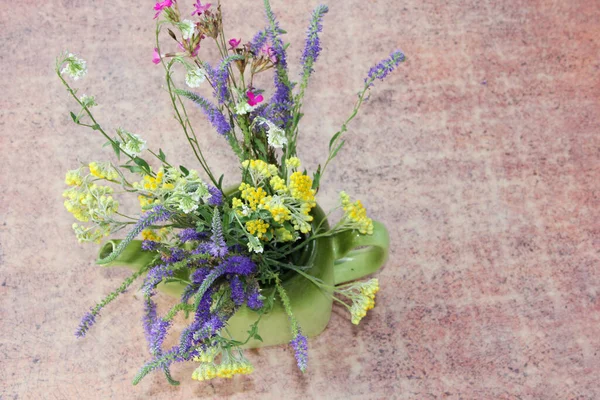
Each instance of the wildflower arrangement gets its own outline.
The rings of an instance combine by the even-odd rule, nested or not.
[[[177,384],[168,370],[172,362],[191,361],[199,363],[191,378],[201,380],[251,373],[253,368],[240,349],[251,338],[261,340],[257,327],[261,316],[269,313],[274,303],[280,301],[289,317],[293,348],[300,370],[306,371],[308,358],[307,339],[297,321],[282,283],[284,273],[293,271],[328,291],[349,310],[352,323],[357,324],[375,304],[374,299],[379,287],[377,278],[333,287],[295,265],[293,255],[316,239],[349,230],[368,236],[373,233],[373,224],[360,200],[353,201],[344,191],[340,195],[341,220],[331,227],[314,220],[317,193],[325,170],[344,145],[343,134],[361,106],[376,79],[382,80],[404,60],[404,53],[397,51],[369,70],[350,116],[330,141],[328,158],[311,176],[303,167],[296,151],[304,93],[321,50],[322,17],[329,11],[326,6],[317,6],[310,19],[305,46],[300,59],[302,70],[298,83],[291,80],[287,67],[287,45],[268,0],[264,0],[267,26],[244,44],[241,38],[227,38],[223,31],[221,7],[196,1],[192,10],[183,11],[175,0],[163,0],[155,4],[156,40],[152,61],[164,69],[167,88],[175,115],[204,175],[167,157],[161,149],[153,152],[141,136],[119,127],[112,136],[98,123],[92,112],[97,100],[88,94],[79,96],[67,79],[78,81],[88,72],[86,62],[72,53],[65,53],[56,60],[57,75],[79,106],[77,113],[70,113],[74,122],[98,132],[105,137],[118,162],[94,161],[66,173],[65,207],[79,221],[72,226],[78,241],[99,243],[107,236],[122,232],[124,237],[109,254],[99,259],[98,264],[109,264],[141,236],[141,249],[151,256],[148,264],[125,280],[121,286],[92,308],[83,318],[75,334],[83,338],[104,308],[140,278],[144,305],[143,324],[151,357],[134,378],[134,385],[152,371],[161,370],[171,384]],[[239,158],[240,172],[238,188],[228,190],[222,186],[223,175],[218,180],[204,158],[186,108],[186,102],[198,107]],[[242,307],[255,310],[258,317],[245,342],[231,338],[227,333],[228,320]],[[158,284],[176,284],[185,286],[179,302],[163,315],[158,315],[154,298]],[[180,334],[179,343],[167,350],[162,345],[178,312],[192,316],[191,321]],[[121,210],[118,197],[129,193],[137,195],[140,208],[131,216]],[[272,72],[275,90],[270,96],[255,82],[258,75]],[[202,46],[217,46],[222,58],[213,64],[202,58]],[[187,87],[212,91],[212,100],[200,93],[178,87],[173,78],[184,73]],[[165,32],[174,40],[173,46],[166,50],[159,45],[159,37]],[[156,158],[152,166],[145,156]]]

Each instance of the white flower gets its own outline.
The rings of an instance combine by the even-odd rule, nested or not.
[[[94,96],[89,96],[85,94],[83,94],[80,98],[80,100],[84,107],[85,107],[89,108],[98,105],[96,104]]]
[[[244,101],[237,104],[236,103],[235,109],[235,113],[238,115],[244,115],[252,111],[257,107],[255,106],[251,106],[246,102]]]
[[[188,214],[192,212],[198,208],[198,203],[190,196],[189,196],[184,195],[179,197],[178,207],[183,213]]]
[[[64,61],[66,64],[60,74],[67,74],[71,76],[74,80],[78,80],[78,79],[83,77],[87,72],[86,61],[82,59],[78,58],[73,54],[69,53],[67,57]]]
[[[277,126],[272,122],[263,118],[260,118],[259,122],[265,123],[267,126],[267,136],[268,144],[274,148],[281,148],[287,143],[287,139],[285,133],[285,131]]]
[[[121,149],[128,153],[133,157],[138,156],[146,147],[146,141],[142,139],[139,135],[134,134],[119,128],[118,133],[123,141],[121,144]]]
[[[185,19],[187,20],[184,20],[180,23],[178,25],[182,33],[183,38],[184,40],[188,40],[192,38],[192,37],[195,33],[196,29],[196,27],[195,23],[190,20]]]
[[[285,131],[277,126],[273,125],[274,126],[269,126],[267,133],[268,144],[275,148],[281,148],[287,143],[287,139],[285,135]]]
[[[201,69],[197,68],[193,69],[191,68],[187,70],[186,77],[185,76],[186,83],[189,87],[194,88],[198,87],[206,80],[205,75],[202,71]]]
[[[258,238],[254,237],[256,236],[249,235],[248,237],[249,241],[247,246],[250,252],[261,253],[263,252],[263,247]]]

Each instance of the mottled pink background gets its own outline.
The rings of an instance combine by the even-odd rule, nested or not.
[[[599,116],[600,108],[600,6],[598,1],[558,0],[505,1],[435,0],[330,1],[323,39],[324,50],[308,92],[299,151],[309,170],[326,157],[328,139],[346,117],[368,68],[397,47],[404,50],[409,60],[385,82],[378,82],[366,107],[347,132],[347,146],[328,172],[318,201],[331,207],[342,189],[364,200],[372,216],[389,226],[392,242],[390,260],[378,275],[382,288],[375,308],[358,328],[350,324],[346,311],[336,307],[327,331],[310,342],[309,371],[303,376],[296,370],[290,348],[281,346],[248,353],[257,370],[253,375],[202,383],[190,380],[193,363],[174,366],[173,373],[183,385],[171,388],[158,373],[132,388],[130,381],[147,356],[141,325],[142,303],[134,290],[109,307],[86,339],[77,341],[72,333],[84,311],[122,281],[128,271],[93,266],[97,246],[78,245],[71,231],[72,218],[62,207],[63,173],[80,162],[109,158],[100,135],[71,124],[68,112],[76,108],[53,73],[54,57],[65,47],[87,59],[90,73],[75,85],[98,100],[97,118],[110,131],[119,126],[142,135],[156,148],[192,167],[195,162],[172,118],[160,68],[151,63],[154,30],[152,1],[134,2],[62,1],[6,3],[1,9],[0,146],[2,150],[0,204],[0,399],[292,398],[505,399],[600,399],[600,159]],[[292,73],[296,74],[308,16],[318,2],[272,1],[287,35]],[[225,141],[214,133],[198,110],[191,111],[210,164],[230,182],[237,181],[235,161]],[[259,1],[224,1],[226,33],[246,40],[265,24]],[[201,52],[214,61],[215,51],[207,45]],[[191,0],[181,3],[191,11]]]

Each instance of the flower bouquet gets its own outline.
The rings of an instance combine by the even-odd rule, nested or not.
[[[107,235],[120,234],[123,239],[108,240],[101,246],[97,263],[104,266],[121,265],[133,269],[133,274],[84,316],[75,334],[83,338],[104,308],[140,278],[144,307],[143,324],[151,357],[134,378],[134,385],[153,370],[161,370],[171,384],[178,384],[168,372],[172,362],[193,361],[200,363],[191,378],[201,380],[251,373],[253,367],[243,354],[243,349],[290,342],[300,371],[307,369],[307,336],[318,335],[327,325],[334,300],[348,309],[353,323],[357,325],[374,303],[378,280],[356,281],[379,268],[386,259],[389,239],[384,226],[370,219],[361,203],[340,192],[341,219],[331,226],[315,199],[323,174],[345,143],[342,137],[376,79],[382,79],[405,58],[399,50],[370,70],[350,116],[330,140],[328,159],[309,176],[297,155],[297,142],[304,94],[320,51],[321,20],[329,8],[319,5],[311,16],[304,50],[300,59],[302,70],[299,82],[292,82],[287,71],[287,46],[268,0],[264,1],[268,25],[248,42],[224,36],[221,7],[197,1],[192,12],[183,12],[174,0],[163,0],[154,6],[157,23],[153,62],[164,67],[167,87],[175,116],[204,174],[170,159],[162,150],[152,151],[141,136],[120,128],[112,136],[98,123],[91,110],[97,104],[94,96],[78,95],[67,79],[79,80],[88,72],[85,61],[68,52],[57,58],[56,73],[78,105],[78,113],[70,112],[73,122],[101,133],[114,152],[114,162],[90,162],[66,173],[65,207],[79,222],[72,225],[79,242],[101,242]],[[197,105],[239,158],[239,185],[226,189],[207,164],[186,108],[186,103]],[[179,333],[179,344],[167,349],[163,344],[179,313],[189,322]],[[142,209],[129,216],[120,209],[116,195],[135,194]],[[158,315],[154,296],[160,290],[179,299],[164,315]],[[176,85],[174,78],[184,72],[187,87],[211,87],[214,100]],[[254,79],[271,70],[275,89],[270,98]],[[202,58],[200,48],[204,45],[217,47],[222,58],[212,65]],[[175,41],[169,52],[161,49],[158,38],[165,32]]]

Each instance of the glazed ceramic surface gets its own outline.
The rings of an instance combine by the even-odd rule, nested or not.
[[[361,235],[353,231],[348,231],[328,237],[323,237],[315,240],[297,255],[298,266],[308,267],[305,272],[320,279],[328,285],[335,285],[361,278],[374,272],[382,266],[388,257],[389,236],[385,225],[374,221],[374,233],[370,235]],[[330,318],[332,307],[331,291],[321,289],[301,275],[292,271],[283,276],[283,285],[289,296],[293,312],[304,334],[315,337],[326,328]],[[262,315],[258,328],[263,342],[253,339],[246,343],[245,348],[255,348],[286,343],[291,340],[291,335],[288,317],[278,296],[270,313]],[[105,266],[125,266],[136,271],[147,266],[155,258],[155,253],[145,252],[141,249],[141,241],[132,241],[118,258]],[[259,314],[246,307],[241,307],[228,321],[228,333],[236,340],[245,341],[251,325],[259,318]],[[160,291],[178,298],[182,295],[185,285],[181,283],[162,283],[157,287]],[[326,216],[318,205],[313,211],[313,227],[317,227]],[[110,241],[101,248],[99,258],[103,258],[113,251],[119,241]],[[267,293],[274,288],[264,287],[262,292]],[[321,226],[328,230],[328,224],[326,220]],[[180,277],[187,278],[186,272],[181,272]]]

